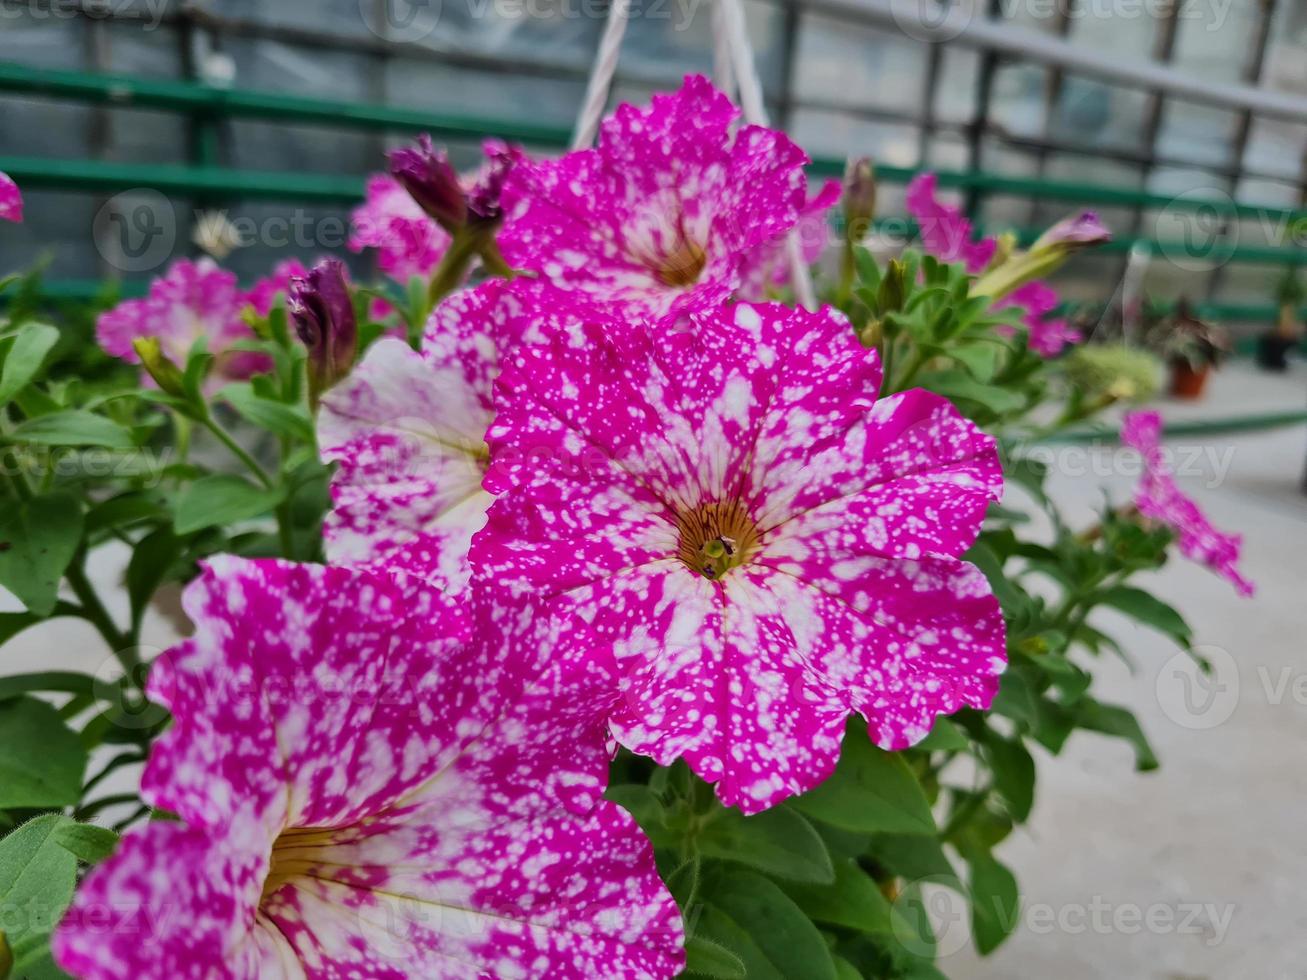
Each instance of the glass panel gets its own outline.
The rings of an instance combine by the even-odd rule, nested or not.
[[[1080,76],[1066,76],[1050,121],[1049,137],[1053,141],[1081,145],[1117,147],[1136,150],[1141,148],[1144,117],[1148,101],[1147,94],[1139,90],[1104,83]]]
[[[1046,77],[1046,69],[1030,64],[1002,65],[995,73],[989,113],[991,124],[1013,135],[1033,138],[1041,136],[1043,129]]]
[[[791,132],[793,138],[813,156],[844,158],[849,155],[869,155],[878,163],[907,167],[917,166],[920,127],[871,121],[838,113],[800,108],[795,112]]]
[[[794,85],[795,98],[817,100],[849,106],[878,106],[919,114],[922,110],[926,47],[902,36],[816,16],[805,16],[800,34]]]
[[[1164,104],[1156,151],[1158,156],[1194,164],[1224,165],[1232,162],[1232,139],[1238,117],[1236,112],[1169,98]]]
[[[974,118],[977,107],[977,91],[980,54],[974,50],[945,46],[942,51],[934,108],[937,119],[941,121],[967,123]]]

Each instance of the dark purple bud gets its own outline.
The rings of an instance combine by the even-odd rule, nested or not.
[[[502,216],[502,193],[505,182],[512,169],[522,158],[521,149],[498,140],[488,140],[482,145],[486,160],[466,198],[469,219],[479,224],[496,223]]]
[[[467,222],[468,206],[458,175],[444,151],[435,149],[428,134],[421,134],[416,145],[392,151],[388,156],[390,173],[428,215],[451,234]]]
[[[308,366],[311,393],[322,392],[348,374],[356,355],[357,325],[352,299],[347,283],[344,265],[339,259],[329,258],[320,261],[304,277],[292,277],[286,305],[297,334],[308,352]]]

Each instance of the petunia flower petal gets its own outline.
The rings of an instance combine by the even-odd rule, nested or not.
[[[0,172],[0,219],[18,223],[23,220],[23,199],[17,184],[5,172]]]
[[[1251,597],[1256,587],[1236,567],[1242,547],[1242,536],[1223,532],[1214,527],[1195,502],[1180,490],[1166,462],[1161,446],[1162,418],[1158,412],[1137,411],[1127,413],[1123,420],[1121,435],[1122,442],[1140,452],[1144,461],[1144,470],[1135,494],[1135,504],[1144,517],[1170,527],[1176,532],[1180,552],[1191,560],[1204,564],[1232,583],[1240,594]]]
[[[600,798],[608,774],[605,718],[617,698],[614,667],[602,644],[587,642],[588,657],[554,658],[560,623],[488,588],[471,602],[475,639],[458,603],[422,578],[370,570],[220,558],[187,591],[186,602],[198,632],[154,666],[149,693],[174,711],[175,727],[155,745],[145,779],[149,799],[176,808],[186,825],[152,824],[128,834],[119,852],[92,871],[56,941],[57,954],[84,977],[329,977],[462,978],[470,976],[668,978],[682,969],[684,935],[678,909],[656,873],[651,847],[630,815]],[[97,906],[144,905],[153,923],[171,910],[181,913],[158,946],[100,949],[92,915]]]
[[[505,257],[516,268],[530,269],[597,300],[652,317],[673,316],[715,306],[739,286],[745,253],[794,227],[804,203],[806,155],[782,133],[750,125],[731,133],[738,110],[702,76],[690,75],[677,93],[655,95],[646,109],[623,104],[602,125],[599,146],[513,169],[503,194],[509,220],[498,239]]]
[[[923,736],[937,712],[989,704],[1005,659],[1002,618],[982,575],[955,558],[973,542],[988,503],[1002,492],[995,444],[939,397],[916,390],[877,402],[880,366],[840,315],[743,304],[717,314],[691,316],[691,329],[677,334],[592,322],[515,356],[497,382],[498,415],[487,436],[496,460],[485,485],[498,495],[470,556],[477,574],[519,598],[539,597],[559,620],[587,625],[579,640],[562,633],[563,653],[595,642],[612,645],[621,677],[622,700],[609,719],[618,741],[663,763],[681,756],[731,804],[753,813],[818,783],[834,764],[845,718],[852,709],[868,715],[875,739],[897,749]]]

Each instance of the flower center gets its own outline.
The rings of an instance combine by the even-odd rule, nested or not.
[[[661,257],[654,270],[654,274],[658,281],[667,286],[677,288],[684,288],[696,283],[706,264],[706,252],[696,243],[691,241],[682,234],[678,239],[676,247]]]
[[[273,843],[269,861],[269,870],[262,889],[261,903],[269,898],[289,880],[306,874],[323,863],[320,849],[333,843],[340,833],[340,828],[307,828],[291,827],[282,831]]]
[[[705,504],[693,510],[678,514],[679,543],[677,556],[687,567],[709,579],[718,580],[729,570],[746,562],[758,551],[758,532],[744,505],[738,499],[724,502]]]

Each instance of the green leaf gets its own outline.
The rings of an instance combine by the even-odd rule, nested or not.
[[[658,797],[646,784],[620,784],[610,786],[605,794],[606,799],[622,807],[634,818],[650,841],[656,847],[669,846],[676,842],[666,829],[666,811]]]
[[[209,527],[227,525],[257,517],[270,511],[281,501],[281,492],[259,487],[240,477],[229,475],[211,475],[198,480],[183,491],[174,503],[174,527],[177,534],[186,534]]]
[[[707,857],[737,862],[776,877],[798,882],[830,883],[835,877],[830,856],[820,836],[803,816],[793,810],[778,807],[747,817],[734,810],[721,810],[700,832],[696,839],[700,852]]]
[[[217,394],[245,419],[254,425],[278,435],[302,442],[311,443],[314,438],[313,425],[307,414],[300,408],[259,396],[248,383],[237,383],[225,387]]]
[[[1138,621],[1172,637],[1177,643],[1186,648],[1191,645],[1192,635],[1189,627],[1183,618],[1173,607],[1140,589],[1127,586],[1118,586],[1099,594],[1099,601],[1120,611]]]
[[[930,732],[919,744],[913,747],[918,750],[929,751],[965,751],[971,745],[964,733],[952,722],[947,717],[938,716]]]
[[[52,446],[91,446],[122,450],[133,450],[135,445],[129,433],[108,418],[81,410],[69,410],[27,419],[6,435],[6,439],[11,442]]]
[[[59,330],[55,327],[44,323],[28,322],[11,338],[7,338],[8,349],[0,369],[0,405],[6,404],[24,387],[36,377],[46,356],[59,339]]]
[[[879,863],[895,874],[910,881],[932,880],[937,883],[958,887],[961,883],[937,836],[890,834],[878,834],[873,836],[868,853]]]
[[[925,793],[901,756],[881,750],[871,744],[862,725],[851,722],[845,736],[841,758],[834,773],[822,784],[793,800],[793,805],[806,814],[842,829],[858,832],[885,832],[935,834],[936,826]]]
[[[837,980],[863,980],[863,976],[854,965],[847,960],[838,956],[834,956],[834,962]]]
[[[142,538],[136,545],[127,569],[125,579],[130,602],[132,622],[138,624],[149,601],[183,551],[183,543],[168,527],[161,527]]]
[[[1019,899],[1017,883],[1011,871],[986,852],[973,854],[969,861],[971,872],[970,880],[972,917],[972,933],[978,950],[985,955],[997,948],[1016,927],[1019,916]]]
[[[959,371],[942,371],[919,375],[917,380],[921,387],[926,388],[953,400],[961,399],[977,403],[1000,415],[1021,408],[1026,400],[1019,392],[1006,387],[981,383],[966,373]]]
[[[1148,771],[1158,768],[1159,762],[1137,719],[1130,711],[1122,707],[1104,704],[1086,696],[1074,704],[1073,713],[1075,723],[1082,728],[1129,741],[1134,748],[1137,771]]]
[[[738,956],[720,944],[701,936],[689,936],[685,942],[686,960],[685,973],[722,980],[745,980],[748,975],[744,964]]]
[[[893,907],[874,881],[863,872],[854,860],[843,860],[836,865],[834,883],[828,886],[788,885],[785,890],[805,914],[815,921],[877,935],[894,935],[904,924],[895,924]]]
[[[54,706],[35,698],[22,697],[0,702],[0,809],[72,806],[79,801],[88,756],[78,736],[65,725]]]
[[[95,690],[96,679],[90,675],[65,671],[50,671],[29,674],[0,676],[0,702],[36,691],[63,693],[78,695],[92,695]]]
[[[110,829],[90,824],[82,824],[69,822],[56,827],[53,838],[80,861],[89,864],[96,864],[111,854],[119,841],[119,835]]]
[[[11,591],[36,616],[47,616],[55,609],[59,583],[75,554],[81,537],[83,517],[79,501],[71,495],[59,493],[17,502],[8,506],[6,515],[0,518],[0,583]]]
[[[991,733],[986,742],[986,752],[993,771],[995,787],[1007,805],[1008,811],[1016,822],[1026,821],[1032,809],[1036,774],[1034,760],[1019,738],[1009,741]]]
[[[30,821],[0,840],[0,908],[5,910],[4,922],[7,942],[14,960],[12,969],[14,978],[34,978],[63,976],[52,964],[48,947],[49,936],[71,901],[76,881],[77,859],[57,843],[55,836],[59,828],[72,822],[65,816],[47,813]]]
[[[827,945],[814,925],[782,890],[769,880],[752,872],[723,865],[704,872],[699,895],[706,905],[694,932],[734,952],[743,964],[750,980],[835,980],[835,969]]]

